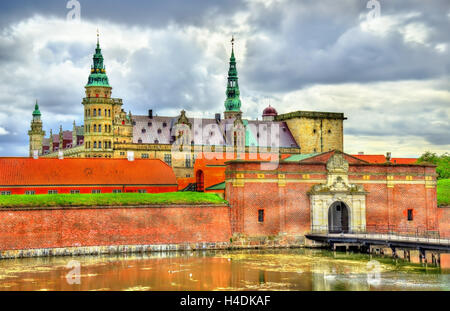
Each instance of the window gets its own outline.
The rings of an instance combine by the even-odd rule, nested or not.
[[[93,146],[94,144],[94,148],[97,148],[97,142],[95,140]]]
[[[80,194],[80,190],[72,190],[71,189],[70,194]]]
[[[120,152],[120,155],[123,156],[125,155],[125,152]]]
[[[108,132],[108,125],[105,125],[105,133]]]
[[[111,115],[111,110],[108,110],[108,117],[112,116]]]
[[[186,168],[190,168],[191,166],[191,159],[190,155],[186,155],[185,164]]]
[[[164,129],[166,126],[167,128],[167,123],[165,121],[163,124]]]
[[[0,194],[1,195],[11,195],[11,192],[9,191],[2,191]]]
[[[328,134],[331,134],[331,130],[328,130]]]
[[[142,142],[142,139],[139,139],[138,142],[138,144],[142,144],[143,140]]]
[[[122,190],[118,189],[113,189],[112,193],[117,193],[115,194],[119,193],[122,193]]]
[[[95,189],[90,192],[93,194],[100,194],[101,192],[101,190],[97,189]]]
[[[264,223],[264,211],[265,210],[262,209],[258,210],[258,222],[262,223],[263,221]]]
[[[97,125],[94,124],[94,132],[97,132]]]
[[[315,128],[313,131],[314,134],[317,132]]]
[[[26,190],[25,195],[35,195],[35,191],[27,191]]]
[[[166,162],[170,167],[172,164],[172,159],[171,154],[165,154],[164,157],[164,162]]]
[[[154,140],[155,145],[156,144],[159,144],[159,141],[158,140]]]
[[[96,117],[97,115],[97,110],[95,109],[93,109],[93,116]]]
[[[101,116],[101,109],[98,109],[98,116]]]
[[[100,140],[98,143],[98,148],[101,149],[102,147],[102,143]]]
[[[152,126],[152,122],[148,122],[148,127],[151,127]]]
[[[98,125],[98,132],[101,133],[102,132],[102,128],[101,125]]]
[[[147,193],[147,190],[143,189],[139,189],[138,192],[139,193]]]
[[[48,194],[51,194],[49,195],[54,194],[58,194],[58,191],[56,190],[48,190]]]
[[[161,134],[162,132],[161,128],[160,130],[159,128],[157,131],[158,134]]]
[[[146,129],[144,128],[142,128],[141,132],[144,133],[146,133]]]
[[[413,211],[412,209],[408,209],[407,212],[408,221],[413,221]]]
[[[144,159],[148,159],[149,158],[149,154],[144,153],[144,154],[141,155],[141,158]]]

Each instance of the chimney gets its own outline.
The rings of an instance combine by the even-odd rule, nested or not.
[[[153,117],[153,110],[151,109],[149,110],[148,111],[148,116],[151,120]]]
[[[364,152],[358,152],[358,155],[364,155]]]
[[[132,151],[128,151],[127,153],[127,157],[128,161],[134,161],[134,152]]]
[[[38,150],[33,150],[33,159],[38,159],[39,157]]]
[[[220,123],[221,119],[221,114],[220,113],[216,113],[215,115],[215,119],[217,123]]]
[[[386,158],[387,162],[390,162],[391,158],[391,152],[387,152],[386,154]]]

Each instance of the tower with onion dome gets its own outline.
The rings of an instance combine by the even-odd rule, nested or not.
[[[122,99],[111,98],[112,88],[109,83],[103,56],[100,46],[99,34],[97,32],[97,44],[93,58],[93,63],[89,77],[85,89],[86,96],[83,100],[84,110],[84,139],[85,157],[93,158],[112,158],[114,155],[114,144],[124,144],[132,142],[132,123],[131,119],[122,109]]]
[[[33,157],[35,152],[37,152],[37,155],[41,155],[43,150],[43,142],[45,135],[45,131],[43,131],[43,126],[41,118],[41,114],[37,100],[36,101],[35,108],[32,114],[31,128],[28,133],[29,137],[29,157]]]

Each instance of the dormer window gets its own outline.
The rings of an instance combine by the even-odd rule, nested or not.
[[[164,128],[167,127],[167,123],[165,122],[163,122],[163,126]]]
[[[155,140],[154,141],[155,144],[159,144],[159,142],[157,139]]]
[[[141,132],[144,133],[146,133],[146,129],[144,128],[142,128]]]
[[[142,144],[142,139],[139,139],[138,142],[138,144]]]
[[[159,128],[157,131],[158,134],[161,134],[162,132],[161,128],[160,130]]]
[[[152,122],[148,122],[148,127],[151,127],[152,126]]]

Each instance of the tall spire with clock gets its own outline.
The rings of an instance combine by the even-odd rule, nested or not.
[[[236,60],[234,54],[234,35],[231,40],[232,46],[232,51],[229,64],[228,79],[226,93],[227,99],[226,97],[225,106],[226,109],[224,115],[225,119],[236,118],[239,116],[242,116],[240,95],[238,80],[238,75],[236,65]]]

